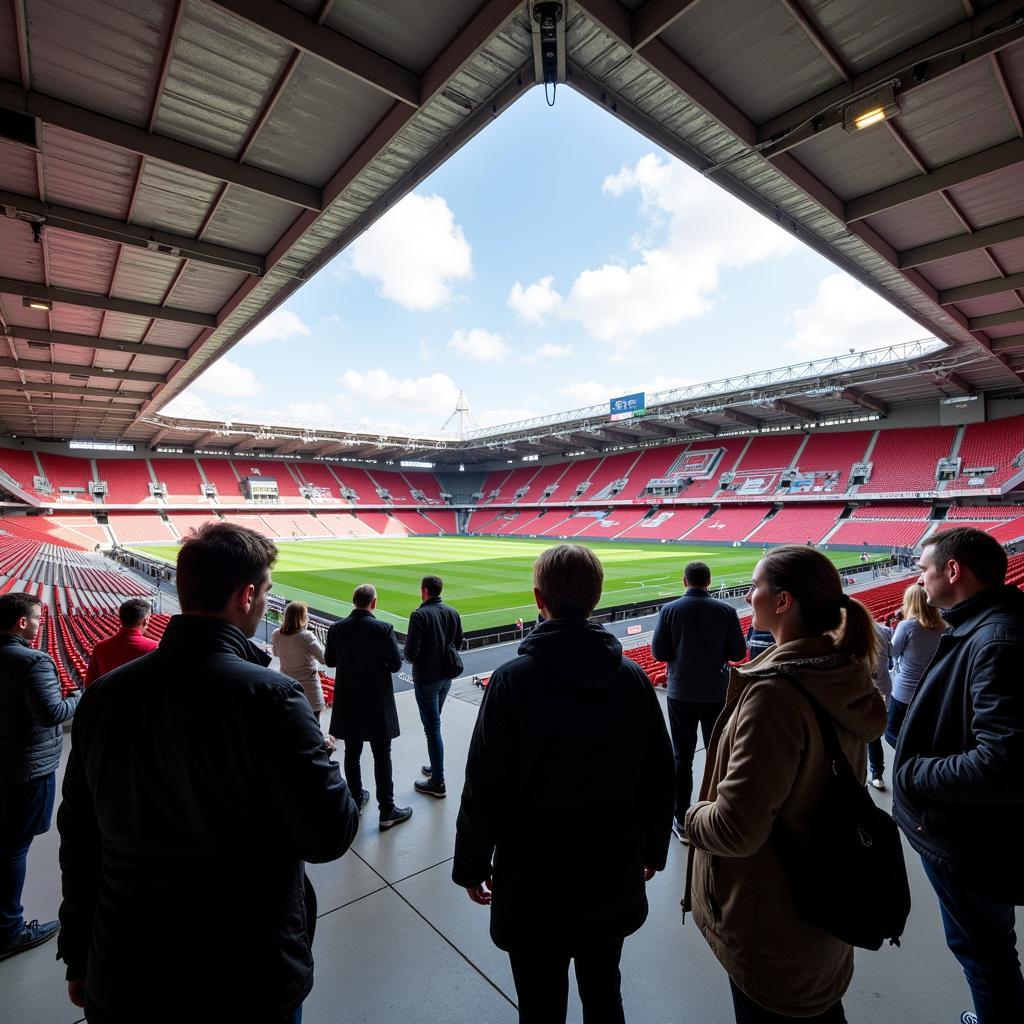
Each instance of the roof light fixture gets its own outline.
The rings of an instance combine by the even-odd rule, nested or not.
[[[849,133],[855,133],[898,115],[901,111],[896,92],[899,82],[893,81],[879,89],[843,107],[842,115],[843,129]]]
[[[53,306],[53,302],[50,300],[28,296],[23,297],[23,307],[43,311],[52,311]]]

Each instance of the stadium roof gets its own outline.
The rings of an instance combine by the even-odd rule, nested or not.
[[[0,324],[9,350],[0,356],[0,427],[19,435],[112,439],[171,444],[225,436],[223,424],[161,420],[159,409],[393,204],[536,82],[534,24],[523,0],[400,0],[375,6],[358,0],[76,0],[19,0],[0,9],[0,208]],[[710,428],[817,417],[946,395],[1024,393],[1024,19],[1019,0],[850,0],[574,0],[563,5],[565,82],[778,222],[916,319],[949,350],[915,353],[911,376],[867,365],[808,372],[801,402],[759,374],[719,392],[752,397],[696,416],[689,398],[664,411],[688,413]],[[505,443],[545,448],[537,428],[592,419],[586,410],[504,432]],[[679,420],[649,418],[641,428],[606,427],[603,438],[677,436]],[[330,442],[344,454],[390,451],[376,433]],[[847,131],[856,114],[881,105],[892,116],[862,131]],[[236,446],[258,449],[255,436],[273,433],[253,424]],[[312,450],[293,433],[276,448]],[[466,439],[478,447],[502,441],[489,435]],[[417,443],[399,439],[393,451],[411,452]],[[571,433],[546,444],[561,451]]]

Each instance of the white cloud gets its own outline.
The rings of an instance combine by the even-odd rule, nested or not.
[[[318,401],[299,401],[287,403],[284,412],[284,421],[296,421],[303,425],[314,426],[326,426],[336,421],[339,405],[329,406],[326,402]],[[345,398],[345,402],[340,404],[348,405],[349,401],[346,396],[340,396]]]
[[[247,398],[260,394],[264,389],[264,385],[253,371],[234,362],[226,357],[221,357],[215,362],[196,379],[193,386],[202,391],[227,398]]]
[[[793,250],[796,239],[682,163],[649,154],[605,179],[602,190],[615,198],[634,191],[639,192],[647,229],[639,238],[640,260],[627,266],[610,262],[578,274],[562,307],[563,314],[578,321],[591,336],[618,347],[619,360],[638,338],[705,313],[712,307],[722,270],[740,268]],[[656,235],[664,235],[664,242],[656,247],[650,240]]]
[[[428,362],[431,357],[431,349],[425,341],[421,340],[418,345],[418,349],[421,360]]]
[[[454,410],[458,397],[458,388],[452,378],[445,374],[437,373],[418,378],[399,378],[380,368],[364,372],[346,371],[339,380],[357,408],[368,411],[370,421],[376,422],[387,420],[407,422],[409,413],[428,414],[437,417],[446,417]]]
[[[286,308],[279,308],[273,312],[248,333],[243,340],[241,344],[252,345],[261,345],[270,343],[287,341],[296,336],[307,336],[311,335],[311,330],[296,313]]]
[[[377,282],[380,294],[411,310],[430,310],[446,305],[452,298],[451,283],[468,279],[472,274],[472,250],[446,201],[440,196],[411,193],[401,200],[354,242],[350,249],[351,265],[356,272]]]
[[[528,408],[518,407],[507,408],[485,409],[473,412],[474,417],[482,427],[496,426],[533,418],[538,415],[537,411]]]
[[[572,346],[552,343],[545,343],[530,357],[530,361],[563,358],[569,357],[573,355],[573,351]]]
[[[559,393],[565,396],[578,407],[590,406],[608,401],[614,395],[614,389],[610,389],[607,385],[593,381],[574,381],[560,389]]]
[[[474,328],[467,331],[462,329],[456,330],[448,342],[448,347],[477,362],[501,363],[507,360],[509,353],[509,346],[503,337],[480,328]]]
[[[926,336],[928,332],[875,293],[846,274],[836,272],[819,282],[814,300],[806,307],[794,311],[787,319],[796,331],[786,343],[786,347],[806,359],[843,354],[852,349],[859,351],[915,340]]]
[[[514,283],[507,300],[507,304],[525,323],[535,326],[542,325],[562,304],[562,296],[552,287],[554,276],[546,276],[524,288],[518,280]]]
[[[636,391],[645,390],[649,394],[686,387],[700,382],[692,378],[658,374],[649,380],[641,387],[636,387]]]

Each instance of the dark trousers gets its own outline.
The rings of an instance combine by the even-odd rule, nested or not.
[[[441,712],[452,681],[447,679],[426,683],[415,683],[414,688],[415,696],[425,734],[431,770],[431,782],[437,785],[444,784],[444,748],[441,733]]]
[[[910,706],[890,696],[888,705],[887,720],[887,725],[884,737],[887,743],[895,749],[903,722]]]
[[[376,795],[379,809],[382,814],[389,812],[394,808],[394,793],[391,751],[391,740],[369,740],[373,760]],[[345,740],[343,761],[345,777],[354,798],[359,801],[363,790],[360,764],[364,740]]]
[[[676,794],[675,817],[677,821],[682,822],[690,805],[693,787],[693,760],[697,745],[698,725],[706,748],[708,746],[715,723],[724,706],[724,702],[696,702],[667,698],[668,715],[675,760],[676,776]]]
[[[793,1017],[777,1014],[759,1005],[742,992],[730,979],[736,1024],[783,1024],[783,1022],[798,1021],[808,1024],[847,1024],[841,1001],[837,1002],[823,1013],[810,1017]]]
[[[533,954],[509,953],[510,961],[518,998],[520,1024],[555,1024],[566,1020],[568,994],[568,974],[570,959],[574,962],[578,990],[582,1004],[584,1024],[625,1024],[621,999],[619,964],[623,942],[622,938],[573,956],[566,954]]]
[[[55,799],[55,772],[45,776],[16,786],[0,789],[0,947],[9,946],[25,925],[21,900],[26,874],[28,853],[33,837],[49,831]]]
[[[963,968],[980,1024],[1010,1024],[1024,1020],[1024,978],[1016,948],[1014,904],[995,901],[971,888],[960,878],[943,870],[926,858],[922,858],[924,870],[937,895],[947,944]]]
[[[867,743],[868,752],[869,772],[872,777],[883,775],[885,766],[885,757],[881,737]]]

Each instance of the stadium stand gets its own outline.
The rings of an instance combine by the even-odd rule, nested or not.
[[[579,518],[586,520],[581,527],[570,534],[575,538],[605,539],[611,540],[635,524],[646,515],[646,508],[627,507],[609,510],[598,518],[583,513]]]
[[[75,500],[92,501],[88,490],[89,484],[92,479],[92,470],[90,460],[56,454],[40,452],[39,457],[46,477],[54,488],[53,498],[58,498],[60,488],[72,489],[75,493]]]
[[[722,475],[732,470],[750,439],[746,437],[727,438],[720,442],[710,440],[705,442],[695,443],[688,448],[673,470],[686,477],[696,474],[705,475],[711,467],[711,473],[704,479],[696,479],[683,491],[683,497],[688,499],[710,497],[719,489],[719,482]]]
[[[336,537],[363,537],[376,536],[377,532],[353,512],[331,513],[321,512],[317,514],[321,523]]]
[[[971,486],[971,479],[977,479],[987,488],[997,487],[1019,472],[1024,454],[1024,417],[1013,417],[1006,419],[967,425],[958,454],[961,460],[961,474],[956,483],[957,487]],[[965,471],[973,469],[983,469],[993,467],[993,472],[978,476],[973,476]]]
[[[710,541],[716,543],[725,543],[744,540],[772,508],[768,505],[750,505],[739,507],[722,507],[685,534],[685,541],[697,540]]]
[[[207,482],[214,485],[217,489],[218,499],[223,502],[232,502],[241,500],[241,493],[240,482],[237,477],[230,461],[225,459],[220,460],[216,459],[203,458],[198,461]]]
[[[250,529],[266,537],[276,540],[281,536],[267,518],[255,513],[225,512],[225,521],[232,522]]]
[[[865,545],[877,547],[914,546],[919,542],[929,525],[923,521],[901,520],[888,519],[876,521],[861,519],[855,521],[848,519],[839,525],[836,531],[824,537],[825,542],[831,547],[843,546],[856,547]]]
[[[991,519],[1004,520],[1012,519],[1024,513],[1024,506],[1000,505],[987,505],[975,506],[953,505],[948,508],[946,516],[947,520],[970,520],[974,521]]]
[[[369,504],[381,503],[376,494],[375,486],[365,471],[347,464],[338,464],[329,464],[328,468],[335,478],[339,487],[339,494],[344,495],[345,489],[349,489],[356,494],[355,499],[356,503]]]
[[[776,514],[756,528],[749,536],[749,541],[773,544],[803,544],[809,541],[815,544],[819,543],[835,525],[843,506],[836,504],[824,505],[795,505],[782,507]]]
[[[870,493],[932,491],[937,488],[936,471],[938,460],[949,456],[956,431],[956,427],[927,427],[923,428],[905,428],[879,431],[868,459],[872,464],[872,475],[860,489]]]
[[[236,458],[231,461],[235,471],[240,478],[252,477],[273,479],[277,485],[279,495],[283,498],[290,499],[297,499],[301,497],[298,484],[290,471],[287,463],[283,461],[263,460],[257,460],[247,461],[243,458]]]
[[[571,463],[555,463],[543,467],[537,471],[536,476],[531,480],[530,489],[527,500],[531,502],[539,502],[545,499],[544,493],[549,487],[553,488],[552,495],[557,491],[560,479],[563,477]]]
[[[426,514],[413,510],[402,509],[394,512],[393,517],[409,534],[422,535],[437,535],[439,531],[437,526],[427,518]]]
[[[315,489],[317,493],[317,498],[336,501],[340,499],[340,493],[338,481],[331,473],[327,465],[323,463],[315,463],[297,462],[295,468],[298,475],[305,485]]]
[[[108,519],[110,528],[118,542],[122,544],[172,541],[177,539],[163,518],[157,514],[137,514],[110,512]]]
[[[158,482],[164,484],[167,490],[165,500],[170,505],[205,503],[207,499],[200,494],[203,480],[194,458],[180,459],[168,459],[152,458],[150,462]]]
[[[168,513],[168,521],[183,539],[191,529],[196,529],[209,521],[220,521],[220,517],[211,511],[207,513]]]
[[[849,484],[851,470],[854,464],[862,461],[873,432],[857,430],[849,432],[827,433],[811,433],[796,461],[798,475],[809,481],[805,490],[811,492],[839,494],[845,492]]]
[[[641,541],[674,540],[681,537],[699,523],[709,511],[709,506],[684,506],[675,508],[656,507],[647,511],[644,518],[621,534],[621,539],[637,540]]]
[[[649,480],[665,478],[684,450],[684,445],[669,445],[662,447],[652,448],[645,450],[632,468],[630,475],[629,485],[624,493],[635,498],[643,498]]]
[[[98,479],[106,483],[108,489],[103,501],[108,504],[128,504],[155,503],[148,486],[153,482],[147,460],[142,459],[106,460],[96,459]]]
[[[514,502],[517,498],[517,492],[522,488],[529,488],[523,500],[532,502],[536,500],[530,486],[530,480],[537,474],[538,470],[536,466],[515,468],[501,480],[497,488],[498,492],[491,502],[492,504]],[[492,492],[485,490],[485,496]]]
[[[48,519],[48,523],[60,527],[59,535],[73,543],[77,542],[80,546],[92,549],[97,543],[104,547],[110,545],[110,535],[107,528],[96,523],[95,516],[90,512],[63,512]]]
[[[361,511],[358,518],[373,532],[382,536],[403,536],[409,533],[407,527],[397,518],[395,513],[382,511]]]
[[[858,520],[867,519],[875,520],[880,519],[911,520],[918,521],[928,520],[931,512],[931,506],[922,504],[903,505],[895,504],[873,503],[856,507],[852,513],[850,518]]]
[[[620,497],[624,498],[628,496],[628,482],[632,468],[641,455],[637,451],[618,453],[605,457],[595,469],[589,480],[589,486],[580,499],[588,502],[601,501],[610,501]]]
[[[3,449],[0,453],[0,468],[9,475],[22,490],[45,501],[55,496],[43,491],[37,491],[34,486],[34,478],[45,475],[36,460],[35,453],[19,449]]]
[[[446,534],[458,534],[457,521],[457,517],[455,511],[446,511],[433,508],[425,510],[421,510],[426,517],[437,529],[437,531]]]
[[[421,492],[429,504],[444,504],[440,485],[437,479],[432,473],[424,472],[405,471],[401,474],[410,490]]]
[[[783,472],[788,469],[806,435],[798,434],[770,434],[753,437],[733,470],[734,479],[719,495],[719,497],[743,497],[748,495],[767,494],[774,492],[779,486]]]

